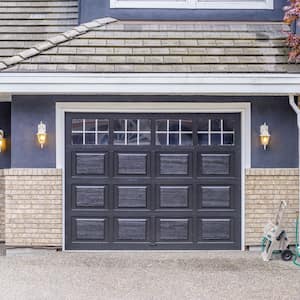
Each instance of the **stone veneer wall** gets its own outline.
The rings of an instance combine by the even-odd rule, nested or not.
[[[246,246],[253,246],[260,245],[264,227],[269,220],[273,222],[281,200],[286,200],[288,205],[283,218],[283,225],[287,232],[291,243],[295,243],[295,220],[297,212],[299,208],[299,199],[298,192],[299,188],[298,175],[298,169],[247,169],[245,185],[246,193],[245,208],[246,214],[245,227],[246,231],[245,235]]]
[[[0,170],[0,242],[3,242],[5,238],[5,194],[4,196],[5,186],[4,181],[3,170]]]
[[[7,246],[20,246],[24,247],[45,246],[51,246],[62,247],[62,174],[61,170],[55,169],[7,169],[3,171],[5,178],[5,242]]]
[[[6,246],[13,246],[32,247],[37,246],[49,246],[62,247],[62,174],[61,170],[53,169],[7,169],[5,170],[0,170],[0,241],[3,241],[5,236]],[[245,183],[246,195],[245,208],[246,212],[245,229],[246,246],[255,246],[260,244],[264,226],[269,220],[273,221],[279,205],[280,200],[286,200],[288,204],[284,217],[284,225],[293,244],[295,237],[295,219],[298,208],[298,169],[247,169],[245,175]]]

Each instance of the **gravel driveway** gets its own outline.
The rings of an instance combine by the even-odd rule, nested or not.
[[[82,299],[86,300],[101,299],[156,299],[195,299],[199,300],[238,299],[300,299],[300,268],[295,267],[291,262],[283,262],[277,259],[265,264],[256,252],[203,252],[136,252],[82,253],[38,252],[28,254],[24,253],[0,257],[0,298],[5,300],[16,299],[20,300],[35,299],[59,299]]]

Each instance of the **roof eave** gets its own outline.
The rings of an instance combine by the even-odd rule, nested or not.
[[[205,73],[98,73],[0,73],[0,93],[13,94],[83,94],[87,95],[96,94],[124,94],[147,95],[155,94],[174,95],[190,95],[194,94],[203,95],[279,95],[300,94],[300,74],[272,73],[269,74],[265,73],[215,73],[213,74]]]

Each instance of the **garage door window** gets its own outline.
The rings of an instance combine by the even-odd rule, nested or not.
[[[189,119],[159,119],[155,121],[155,144],[159,146],[193,146],[193,121]],[[151,145],[151,119],[114,119],[112,122],[113,145]],[[230,120],[216,119],[200,119],[194,120],[195,126],[198,129],[194,131],[197,135],[198,145],[203,146],[232,146],[236,143],[234,142],[235,134],[234,127]],[[109,141],[109,119],[72,119],[72,145],[108,145]]]
[[[150,145],[151,141],[151,120],[145,119],[121,119],[117,120],[114,120],[114,145]]]
[[[210,119],[207,121],[199,122],[198,131],[197,130],[198,137],[198,141],[199,145],[228,145],[233,146],[234,144],[234,135],[235,133],[232,126],[224,121],[223,119]]]
[[[192,120],[180,120],[182,119],[176,120],[172,119],[168,120],[161,119],[156,121],[156,145],[193,145],[192,134]]]
[[[72,119],[72,145],[104,145],[108,144],[109,128],[109,121],[105,119]]]

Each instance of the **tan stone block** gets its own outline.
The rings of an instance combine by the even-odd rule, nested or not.
[[[5,198],[6,204],[5,223],[6,243],[9,245],[29,246],[50,245],[61,246],[62,226],[61,227],[62,193],[62,183],[61,170],[45,169],[11,169],[6,172],[6,181]]]

